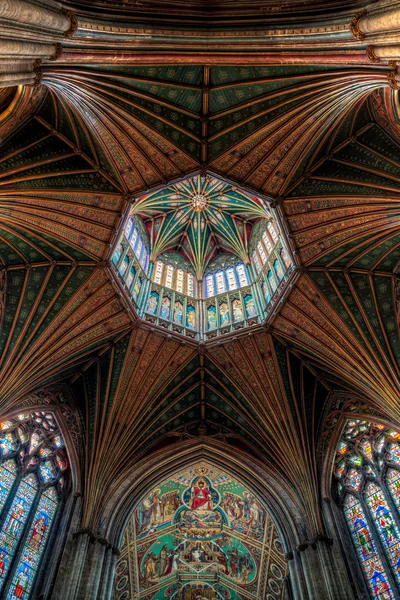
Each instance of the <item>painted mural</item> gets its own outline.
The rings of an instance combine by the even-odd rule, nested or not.
[[[126,530],[121,555],[116,568],[115,600],[127,600],[135,598],[154,600],[158,599],[207,600],[220,598],[237,599],[265,597],[269,592],[273,598],[281,599],[286,566],[282,547],[272,522],[263,504],[256,495],[228,474],[208,464],[202,463],[177,473],[149,491],[139,504]]]

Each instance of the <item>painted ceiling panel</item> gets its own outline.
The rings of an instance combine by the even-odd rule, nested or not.
[[[72,383],[86,421],[88,455],[84,526],[96,528],[103,507],[129,474],[137,459],[172,444],[190,439],[215,439],[262,462],[300,507],[314,536],[323,530],[313,457],[318,426],[329,395],[335,391],[365,394],[375,406],[384,403],[393,418],[399,418],[398,402],[400,349],[395,281],[399,265],[400,160],[395,125],[376,111],[385,109],[388,68],[380,66],[345,68],[314,66],[209,67],[200,65],[67,67],[56,63],[43,67],[42,89],[34,92],[35,117],[2,144],[0,164],[0,256],[7,271],[0,345],[0,393],[2,407],[12,407],[21,394],[60,380]],[[274,198],[297,254],[298,278],[287,301],[278,307],[268,331],[262,323],[254,329],[201,347],[166,331],[132,319],[110,279],[106,264],[125,214],[134,206],[150,225],[162,213],[172,213],[152,240],[159,253],[187,239],[195,246],[194,207],[171,206],[171,184],[202,169],[233,180],[226,205],[214,207],[224,218],[212,224],[215,212],[208,215],[210,236],[215,232],[224,251],[234,249],[246,259],[247,245],[235,219],[239,207],[248,220],[250,211],[262,218],[264,208],[254,199],[259,194]],[[204,264],[213,253],[200,246],[191,254]],[[237,190],[241,184],[255,191],[244,201]],[[175,210],[184,210],[176,230]],[[166,593],[161,580],[157,594]]]

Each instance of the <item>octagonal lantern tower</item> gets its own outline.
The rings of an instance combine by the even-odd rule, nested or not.
[[[295,270],[293,258],[278,216],[268,201],[214,175],[195,175],[137,198],[112,253],[112,269],[116,280],[139,317],[148,322],[200,341],[205,341],[263,323],[268,319],[277,303],[282,297]]]

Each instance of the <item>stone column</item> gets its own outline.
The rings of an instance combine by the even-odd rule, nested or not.
[[[313,547],[308,543],[298,545],[297,550],[300,554],[309,600],[328,600],[329,596],[325,587],[317,554],[314,547]]]
[[[89,530],[80,530],[74,534],[73,544],[68,557],[62,558],[69,563],[63,565],[64,576],[57,582],[56,589],[52,596],[52,600],[81,600],[82,596],[81,589],[83,574],[88,572],[88,555],[89,545],[94,538]]]
[[[93,539],[88,549],[88,553],[85,571],[82,577],[79,595],[78,596],[79,600],[96,600],[104,597],[104,589],[100,588],[104,566],[108,542],[101,538]]]
[[[389,63],[400,59],[400,6],[390,6],[377,2],[376,4],[372,4],[365,9],[354,16],[350,24],[350,28],[351,32],[355,38],[368,44],[367,51],[367,56],[371,61]]]
[[[293,599],[294,600],[308,600],[308,596],[306,588],[303,570],[299,554],[296,550],[295,552],[290,552],[286,554],[286,559],[288,562],[289,571],[290,587]]]
[[[117,559],[120,551],[115,548],[110,548],[108,552],[109,558],[107,574],[102,585],[101,590],[104,600],[112,600],[113,587],[115,570]]]
[[[297,550],[300,554],[307,591],[306,597],[310,600],[344,600],[354,600],[354,596],[349,582],[344,564],[339,566],[332,552],[334,545],[333,540],[322,535],[317,537],[313,543],[305,543],[298,546]]]
[[[63,33],[69,30],[71,23],[71,19],[65,14],[25,0],[2,0],[0,4],[0,20],[10,21],[19,24],[25,24],[31,27],[40,27],[41,29]]]
[[[385,33],[400,30],[400,6],[393,7],[374,5],[372,5],[355,17],[352,22],[353,24],[352,33],[359,39],[365,39],[366,36],[378,33]]]
[[[33,0],[0,0],[0,87],[10,87],[18,85],[32,85],[39,82],[38,71],[39,64],[44,60],[55,60],[60,56],[62,49],[62,42],[65,37],[70,37],[77,30],[77,20],[73,13],[63,10],[57,2],[49,3],[49,7],[44,6],[44,3]],[[12,78],[6,76],[12,74]]]

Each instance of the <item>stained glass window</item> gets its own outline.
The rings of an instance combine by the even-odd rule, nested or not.
[[[138,232],[136,228],[133,228],[130,241],[132,247],[136,252],[136,243],[138,239]]]
[[[116,265],[117,265],[124,250],[124,248],[122,244],[120,242],[116,248],[113,254],[112,258],[112,262]]]
[[[64,443],[53,414],[49,412],[36,412],[22,415],[1,423],[0,444],[0,519],[3,524],[0,533],[0,597],[9,599],[20,598],[29,599],[33,590],[36,576],[56,514],[65,483],[64,475],[68,469],[68,459],[65,452]],[[17,554],[18,560],[13,560]]]
[[[274,262],[274,269],[277,276],[280,281],[282,279],[284,275],[282,267],[280,262],[277,258]]]
[[[129,272],[126,278],[126,284],[128,288],[130,288],[134,280],[136,272],[135,269],[134,265],[131,265]]]
[[[210,274],[206,276],[206,293],[207,297],[213,296],[215,293],[214,283],[214,279],[212,274]]]
[[[278,236],[275,229],[275,228],[270,221],[267,226],[269,232],[271,236],[274,243],[275,245],[278,241]]]
[[[127,239],[129,239],[131,232],[132,234],[133,224],[133,220],[130,218],[127,223],[125,227],[125,235]]]
[[[216,280],[217,292],[218,293],[224,292],[226,290],[225,281],[224,275],[222,271],[217,271],[215,275]]]
[[[257,252],[254,252],[252,255],[252,259],[254,264],[256,268],[257,273],[260,273],[262,267],[261,266],[261,265]]]
[[[164,265],[161,261],[157,261],[156,263],[155,270],[154,278],[154,282],[158,284],[161,284],[161,279],[164,266]]]
[[[243,264],[239,264],[238,266],[237,264],[236,270],[238,274],[239,277],[240,287],[242,287],[248,284],[248,279],[245,267]]]
[[[235,274],[233,267],[229,267],[226,269],[226,273],[228,282],[228,286],[229,290],[232,290],[236,289],[237,286]]]
[[[334,472],[340,501],[343,502],[344,515],[348,524],[363,572],[370,590],[371,598],[394,598],[400,595],[400,475],[399,448],[394,439],[399,434],[379,424],[362,420],[350,420],[346,423],[338,448]]]
[[[173,280],[174,270],[173,266],[169,264],[169,265],[166,266],[165,279],[165,286],[171,288],[172,288]]]
[[[267,255],[261,242],[258,242],[257,247],[261,261],[263,265],[267,262]]]
[[[394,598],[393,592],[391,588],[376,546],[372,538],[368,522],[360,502],[353,496],[347,495],[344,505],[344,512],[362,568],[365,574],[372,598],[385,598],[375,592],[381,589],[389,593],[388,600]]]
[[[124,275],[128,268],[130,260],[129,261],[129,256],[130,255],[126,254],[123,260],[120,265],[119,269],[121,276],[125,276]]]
[[[192,274],[191,273],[187,273],[187,294],[193,297],[194,295],[194,278]]]
[[[269,253],[272,251],[272,245],[270,240],[266,232],[264,230],[262,237],[262,239]]]
[[[176,286],[175,288],[178,292],[183,293],[184,289],[184,273],[182,269],[177,269]]]

